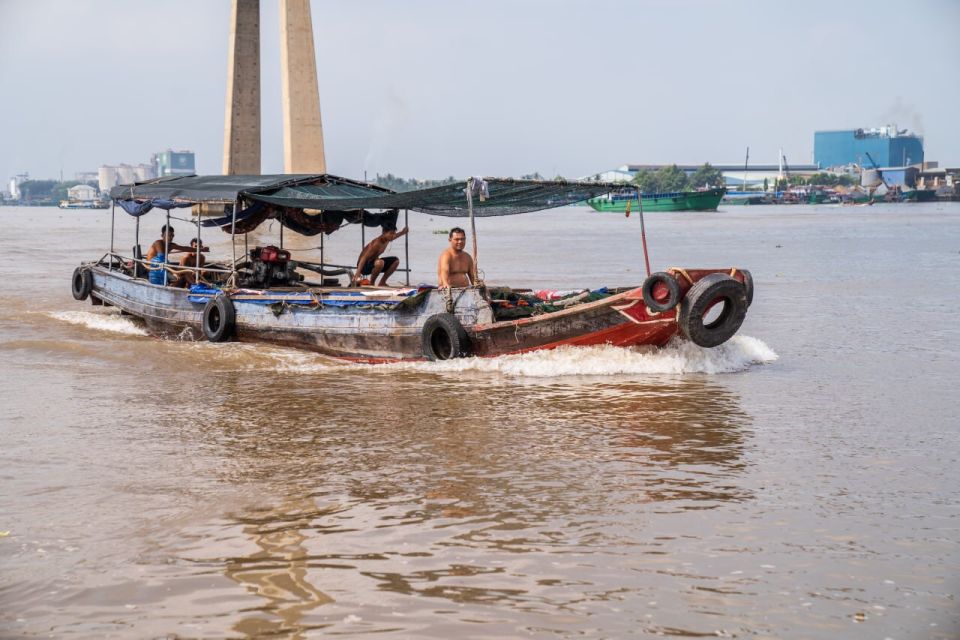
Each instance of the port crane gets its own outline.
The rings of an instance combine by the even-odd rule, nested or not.
[[[880,178],[884,185],[889,189],[891,188],[889,184],[886,181],[882,171],[879,166],[872,157],[869,152],[865,152],[866,157],[870,162],[873,169],[877,171]]]

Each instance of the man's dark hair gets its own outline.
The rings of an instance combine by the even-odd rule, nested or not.
[[[161,230],[161,234],[165,234],[168,230],[172,232],[174,230],[171,226],[165,225],[164,224]]]
[[[190,242],[191,245],[195,244],[203,246],[201,241],[200,238],[192,238]]]
[[[384,232],[389,232],[396,231],[397,227],[395,223],[390,222],[387,222],[383,223],[382,228]]]
[[[448,237],[448,240],[452,238],[454,234],[458,233],[462,234],[466,237],[466,233],[465,230],[459,227],[455,227],[450,230]]]

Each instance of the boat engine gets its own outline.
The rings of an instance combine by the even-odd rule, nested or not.
[[[290,252],[271,245],[263,247],[255,247],[250,253],[249,273],[241,279],[241,286],[249,288],[268,288],[274,286],[290,286],[303,280],[304,276],[296,272],[297,262],[290,259]]]

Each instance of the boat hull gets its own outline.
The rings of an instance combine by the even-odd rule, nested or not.
[[[447,300],[438,290],[428,290],[414,306],[387,308],[383,305],[339,307],[332,304],[335,297],[347,294],[330,289],[293,292],[289,290],[241,291],[228,293],[236,314],[234,337],[238,341],[263,342],[306,349],[338,358],[368,362],[425,359],[421,337],[427,319],[446,312]],[[488,357],[568,346],[612,345],[617,346],[664,345],[678,333],[675,309],[657,314],[645,306],[640,288],[626,289],[608,297],[550,313],[504,321],[495,320],[493,310],[481,288],[454,290],[454,314],[467,333],[472,355]],[[211,296],[192,294],[186,290],[154,284],[99,265],[91,265],[92,283],[91,296],[95,304],[108,304],[142,320],[151,332],[195,340],[205,339],[202,326],[204,306]],[[691,281],[682,283],[683,293],[700,277],[723,270],[684,270]]]
[[[642,194],[643,212],[688,211],[715,211],[726,191],[721,188],[712,190],[657,194]],[[639,210],[637,197],[631,198],[608,198],[604,197],[588,200],[587,204],[597,211],[604,212],[625,212],[629,201],[632,211]]]

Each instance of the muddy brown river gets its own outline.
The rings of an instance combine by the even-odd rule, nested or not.
[[[304,638],[325,637],[468,638],[669,637],[947,639],[960,637],[960,203],[915,205],[734,207],[714,213],[648,214],[647,229],[653,267],[748,267],[756,280],[756,297],[738,337],[713,350],[677,343],[662,349],[569,349],[494,359],[370,366],[349,364],[293,349],[151,337],[128,316],[72,299],[68,282],[74,265],[100,257],[110,245],[110,212],[0,207],[0,638]],[[572,208],[478,222],[481,268],[490,284],[561,288],[639,284],[644,276],[637,218]],[[431,282],[452,220],[410,214],[412,282]],[[346,228],[324,240],[328,261],[351,263],[360,249],[360,231]],[[117,245],[126,251],[133,242],[133,220],[118,210]],[[295,257],[317,257],[318,239],[289,238]],[[207,230],[213,257],[230,256],[229,236]],[[158,237],[160,213],[143,217],[143,245]],[[250,243],[276,241],[279,229],[264,227]],[[177,241],[192,237],[190,225],[177,221]]]

